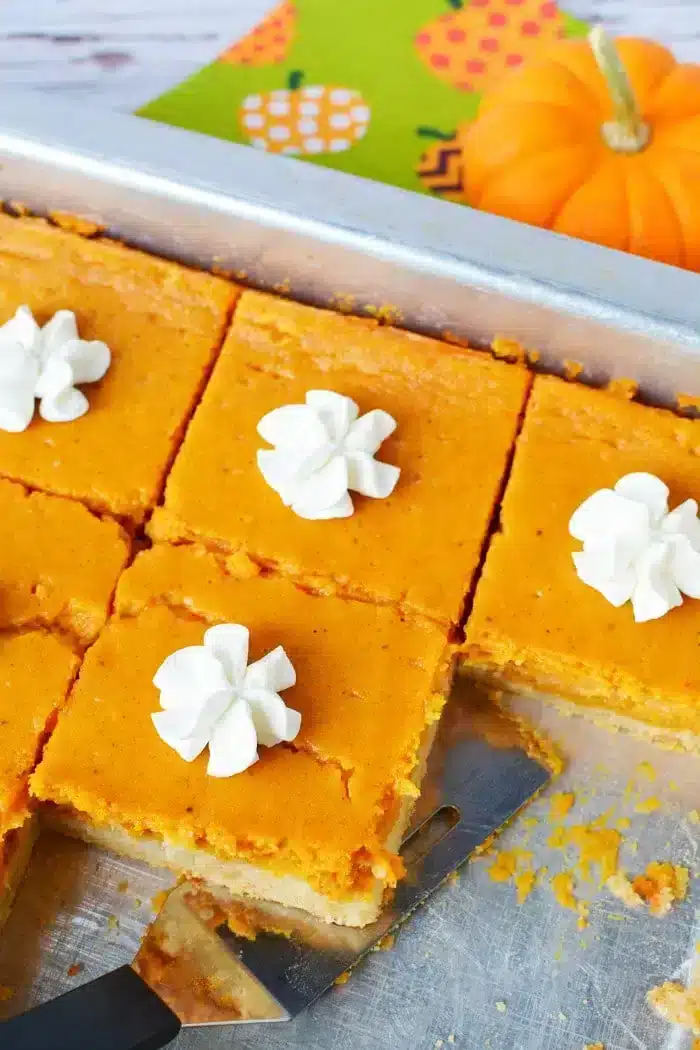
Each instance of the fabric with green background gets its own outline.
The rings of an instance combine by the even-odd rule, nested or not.
[[[584,35],[588,26],[563,12],[549,0],[283,0],[250,33],[227,49],[219,58],[138,111],[149,118],[273,152],[297,156],[331,168],[456,200],[461,199],[459,152],[450,145],[460,126],[475,116],[481,94],[540,47],[558,37]]]

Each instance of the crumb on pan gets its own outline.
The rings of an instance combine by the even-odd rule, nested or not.
[[[104,226],[86,217],[60,211],[48,211],[49,218],[59,227],[67,231],[83,237],[90,237],[104,232]]]
[[[584,372],[584,367],[582,363],[571,359],[564,359],[563,364],[563,374],[565,379],[571,381],[575,380]]]
[[[651,989],[647,994],[647,1001],[659,1016],[670,1023],[678,1025],[691,1031],[696,1035],[700,1035],[700,985],[686,987],[676,982],[668,981]]]
[[[628,378],[620,377],[612,379],[607,385],[606,389],[609,393],[624,400],[633,400],[636,396],[638,392],[638,385],[635,380]]]

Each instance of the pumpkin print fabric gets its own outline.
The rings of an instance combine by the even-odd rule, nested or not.
[[[457,143],[476,114],[483,91],[489,90],[543,45],[561,36],[582,35],[587,27],[562,11],[553,0],[343,0],[335,3],[324,0],[271,0],[268,14],[242,39],[232,42],[218,59],[140,110],[143,116],[213,135],[272,153],[285,155],[466,204],[463,161]]]
[[[261,149],[282,154],[310,156],[327,152],[344,152],[365,135],[370,117],[370,111],[361,94],[357,91],[340,86],[320,85],[302,86],[303,74],[298,70],[290,75],[288,88],[267,93],[246,95],[241,105],[240,124],[251,145]]]
[[[430,71],[459,90],[469,92],[490,90],[506,72],[518,67],[537,47],[565,36],[565,21],[556,3],[551,0],[447,0],[450,10],[423,28],[414,39],[417,52]]]

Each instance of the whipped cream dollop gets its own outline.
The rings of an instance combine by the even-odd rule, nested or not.
[[[658,618],[683,602],[683,595],[700,599],[700,525],[697,502],[690,498],[670,512],[668,504],[669,489],[657,476],[641,472],[623,476],[612,489],[602,489],[592,494],[574,513],[569,524],[570,534],[583,543],[583,550],[572,554],[577,574],[582,581],[597,590],[613,605],[618,607],[630,600],[635,621],[642,622]]]
[[[39,399],[39,411],[42,418],[50,422],[72,421],[85,414],[89,407],[88,399],[75,385],[98,381],[106,374],[111,362],[110,350],[103,342],[83,340],[79,337],[75,315],[72,311],[59,310],[43,328],[37,324],[29,307],[20,306],[11,320],[0,326],[0,429],[11,432],[21,432],[28,427],[34,415],[35,401]]]
[[[208,775],[215,777],[229,777],[241,772],[258,760],[258,744],[268,747],[296,738],[301,725],[301,713],[286,706],[278,692],[295,685],[296,676],[294,668],[283,648],[279,646],[248,666],[249,630],[240,624],[222,624],[208,629],[204,634],[203,645],[187,647],[176,651],[166,658],[154,676],[153,683],[160,692],[161,711],[151,716],[158,735],[188,763],[209,746]]]
[[[374,457],[382,443],[396,428],[396,420],[386,412],[376,409],[360,416],[358,406],[351,398],[326,390],[307,391],[304,404],[293,404],[274,409],[261,419],[257,428],[259,435],[275,448],[258,451],[257,462],[265,481],[299,517],[314,520],[349,517],[355,511],[349,490],[376,499],[387,498],[396,486],[401,471],[398,467],[378,461]]]

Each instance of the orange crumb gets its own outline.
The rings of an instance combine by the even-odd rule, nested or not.
[[[330,305],[335,311],[343,313],[350,313],[355,309],[356,303],[356,296],[349,293],[337,293],[331,297]]]
[[[692,395],[678,394],[676,400],[676,406],[679,411],[685,411],[691,409],[696,410],[700,410],[700,397]]]
[[[689,882],[689,868],[667,862],[652,861],[647,867],[644,873],[633,880],[632,885],[635,891],[649,906],[650,913],[657,917],[662,917],[669,912],[674,902],[685,900]]]
[[[365,309],[367,314],[375,318],[380,324],[393,325],[399,325],[403,319],[403,315],[400,309],[395,304],[385,303],[378,306],[368,305]]]
[[[635,812],[642,814],[649,814],[657,810],[661,807],[661,802],[656,796],[651,796],[642,801],[635,806]]]
[[[564,871],[553,876],[551,880],[551,885],[554,896],[557,901],[562,907],[577,911],[577,901],[573,893],[574,883],[574,875],[570,872]]]
[[[517,893],[517,902],[519,905],[523,904],[534,888],[536,880],[536,876],[535,872],[531,870],[527,870],[516,875],[514,881]]]
[[[633,400],[638,392],[638,385],[634,379],[620,377],[613,379],[607,384],[606,389],[612,395],[625,400]]]
[[[604,1044],[600,1043],[596,1043],[594,1044],[586,1044],[583,1048],[583,1050],[605,1050]]]
[[[57,211],[50,211],[49,216],[54,223],[61,228],[67,231],[83,237],[89,237],[94,235],[103,231],[104,227],[94,221],[84,217],[65,212]]]
[[[548,844],[554,848],[564,849],[568,846],[573,846],[579,851],[578,872],[583,879],[590,879],[592,864],[600,868],[600,884],[604,884],[608,877],[617,871],[619,851],[622,839],[621,835],[616,829],[596,827],[592,825],[576,825],[566,828],[558,828],[548,840]]]
[[[626,817],[622,817],[618,819],[617,824],[618,829],[622,830],[626,830],[630,828],[632,823],[630,818]]]
[[[622,872],[616,872],[608,877],[606,881],[606,886],[613,895],[628,907],[634,909],[642,908],[644,902],[643,898],[637,892],[628,877]]]
[[[526,355],[528,364],[532,366],[538,364],[541,358],[541,353],[536,350],[527,350]]]
[[[690,1030],[696,1035],[700,1035],[700,986],[688,988],[675,982],[665,982],[661,985],[653,988],[647,993],[647,1001],[657,1014],[670,1023],[679,1025]]]
[[[488,870],[489,876],[493,882],[508,882],[515,874],[517,866],[517,859],[513,851],[507,851],[503,850],[496,853],[496,858],[492,866]]]
[[[578,919],[577,920],[577,928],[582,931],[588,927],[589,923],[590,907],[584,902],[580,900],[577,904]]]
[[[554,822],[563,820],[572,808],[575,802],[575,794],[572,792],[558,792],[551,796],[549,819]]]
[[[509,850],[501,850],[496,852],[494,863],[488,870],[490,878],[495,882],[507,882],[516,874],[519,864],[529,863],[532,859],[533,854],[531,852],[516,848]]]
[[[118,883],[117,888],[118,892],[122,894],[127,893],[129,886],[128,880],[122,880]]]
[[[631,880],[622,872],[616,872],[607,879],[606,885],[610,892],[629,908],[638,909],[647,903],[650,913],[656,917],[662,917],[668,913],[675,901],[682,901],[686,897],[689,880],[689,872],[687,868],[666,862],[653,861],[647,867],[644,873]]]
[[[350,979],[351,975],[351,971],[346,971],[342,973],[335,979],[334,984],[340,986],[345,985]]]
[[[233,270],[214,261],[210,267],[210,271],[213,275],[221,277],[228,280],[234,280],[237,273]]]
[[[569,359],[565,359],[563,362],[564,378],[570,381],[577,379],[583,371],[584,367],[582,363]]]
[[[67,972],[67,977],[74,977],[78,975],[83,971],[84,967],[83,963],[74,963],[68,967]]]
[[[388,933],[378,941],[376,945],[373,946],[372,951],[379,952],[389,951],[394,948],[396,940],[396,934]]]
[[[491,346],[492,352],[495,357],[513,362],[522,362],[526,360],[527,352],[521,343],[517,340],[502,336],[497,335],[493,340]]]

